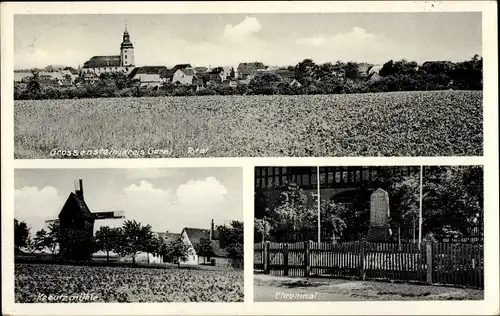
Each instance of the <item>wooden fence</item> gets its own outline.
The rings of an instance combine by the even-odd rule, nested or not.
[[[310,241],[293,243],[278,243],[270,242],[254,244],[254,269],[269,274],[280,276],[303,276],[351,277],[362,279],[382,279],[426,282],[424,283],[466,286],[484,288],[484,263],[483,246],[479,244],[449,243],[406,244],[357,242],[351,242],[335,244],[329,243],[319,243]]]

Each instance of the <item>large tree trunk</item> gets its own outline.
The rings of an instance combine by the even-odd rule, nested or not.
[[[149,252],[148,254],[147,252],[147,260],[148,266],[150,263]]]
[[[134,266],[136,262],[135,261],[135,254],[133,254],[132,257],[132,262]]]
[[[178,268],[180,268],[180,263],[181,261],[179,257],[178,259],[177,262],[178,260],[177,265],[178,263]]]
[[[107,252],[107,263],[109,263],[109,249]]]

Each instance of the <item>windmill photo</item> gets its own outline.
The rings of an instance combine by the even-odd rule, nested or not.
[[[107,211],[91,212],[84,199],[83,180],[80,179],[74,182],[75,191],[70,193],[58,216],[58,219],[47,220],[46,225],[53,223],[59,224],[61,235],[60,253],[64,255],[67,254],[71,257],[77,258],[79,252],[86,253],[81,249],[71,249],[75,239],[80,239],[79,246],[82,240],[87,240],[90,244],[94,236],[94,224],[96,220],[123,219],[125,218],[123,211]]]

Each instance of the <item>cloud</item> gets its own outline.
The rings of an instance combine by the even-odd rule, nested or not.
[[[125,174],[126,179],[141,179],[145,180],[149,179],[166,178],[171,178],[180,177],[185,174],[181,170],[177,169],[171,169],[149,168],[142,169],[126,169]]]
[[[209,177],[203,180],[197,180],[195,181],[191,180],[185,184],[181,185],[177,188],[176,195],[180,204],[185,205],[206,205],[215,204],[221,202],[224,198],[227,193],[227,189],[214,177]]]
[[[236,25],[226,25],[223,34],[223,38],[228,39],[233,41],[237,41],[244,40],[256,33],[262,29],[261,25],[257,18],[253,17],[246,17],[243,21]]]
[[[27,222],[31,229],[32,234],[44,227],[45,223],[45,220],[54,218],[55,210],[60,210],[64,204],[65,201],[63,197],[59,196],[57,189],[49,186],[39,190],[37,187],[30,187],[26,186],[21,189],[15,189],[15,215],[16,219]]]

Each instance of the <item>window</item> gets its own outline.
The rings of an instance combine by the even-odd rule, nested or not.
[[[279,176],[275,176],[274,181],[275,183],[279,185],[280,184],[280,180]]]
[[[283,184],[287,183],[287,176],[283,175],[281,178],[282,180],[282,184]]]
[[[260,168],[255,168],[255,173],[258,178],[261,174],[260,170],[261,172]]]
[[[335,171],[335,181],[336,183],[340,183],[341,181],[341,172],[337,171],[336,173]]]
[[[359,171],[356,171],[356,182],[359,182],[357,183],[361,182],[361,171],[357,170]]]
[[[124,55],[124,58],[127,59],[127,55]]]
[[[342,181],[343,183],[347,183],[348,181],[348,172],[346,171],[344,171],[342,175]]]
[[[309,175],[303,175],[303,179],[302,180],[304,185],[307,186],[309,185]]]
[[[330,184],[334,182],[334,174],[333,172],[329,172],[328,175],[328,183]]]
[[[298,186],[302,185],[302,175],[297,175],[297,177],[296,181],[297,185],[300,185]]]
[[[282,169],[281,173],[283,174],[287,174],[287,170],[286,167],[282,167]]]
[[[326,182],[326,172],[320,172],[320,184],[325,184]]]
[[[273,186],[273,179],[274,178],[270,177],[268,179],[268,188],[272,188]]]
[[[311,177],[311,184],[314,186],[318,185],[317,184],[317,174],[312,174]]]
[[[362,177],[363,181],[368,181],[369,179],[369,170],[366,169],[362,171]]]
[[[256,178],[256,187],[261,187],[261,178]]]
[[[273,175],[273,167],[268,167],[268,175],[271,176]]]
[[[262,176],[266,176],[266,168],[262,168]]]
[[[266,187],[266,178],[260,178],[262,179],[261,182],[261,187],[264,188]]]
[[[279,167],[275,167],[274,170],[274,175],[279,175],[280,169]]]

